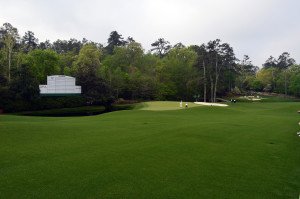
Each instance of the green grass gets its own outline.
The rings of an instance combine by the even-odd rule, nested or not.
[[[121,110],[126,110],[133,109],[135,105],[131,104],[127,104],[123,105],[113,105],[110,111],[106,110],[104,106],[86,106],[70,108],[52,109],[43,110],[35,111],[25,111],[27,112],[12,113],[15,115],[34,116],[40,116],[59,117],[79,116],[87,116],[103,114],[103,113]]]
[[[69,108],[53,109],[36,111],[28,111],[24,112],[16,113],[18,115],[37,116],[82,116],[95,115],[103,113],[105,111],[105,107],[103,106],[85,106],[81,107]]]
[[[185,103],[187,102],[182,102],[182,108],[180,108],[180,102],[172,101],[153,101],[151,102],[147,102],[141,103],[138,107],[138,109],[143,110],[160,111],[173,110],[186,109],[185,107]],[[188,102],[188,108],[197,107],[199,107],[199,105],[197,105],[192,102]]]
[[[300,116],[297,112],[300,107],[300,102],[288,102],[266,103],[240,103],[232,104],[228,107],[208,107],[202,106],[181,110],[161,111],[132,110],[113,112],[97,116],[79,117],[37,117],[6,115],[0,116],[0,198],[131,198],[219,198],[242,199],[271,198],[294,199],[299,197],[300,185],[300,139],[295,133],[300,130],[298,123]]]

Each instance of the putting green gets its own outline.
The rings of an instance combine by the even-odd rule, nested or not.
[[[150,102],[146,102],[142,103],[140,110],[145,110],[158,111],[173,110],[186,109],[185,107],[185,103],[187,102],[182,102],[182,108],[180,108],[180,102],[172,101],[154,101]],[[192,102],[188,102],[188,108],[197,107],[201,106],[199,105],[197,105]]]

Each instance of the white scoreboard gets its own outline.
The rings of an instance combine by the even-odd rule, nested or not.
[[[42,95],[64,95],[77,94],[81,94],[81,86],[76,86],[75,82],[75,78],[73,77],[61,75],[55,75],[53,76],[47,76],[47,85],[39,85],[40,93]]]

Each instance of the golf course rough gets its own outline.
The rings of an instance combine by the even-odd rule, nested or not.
[[[300,139],[296,134],[300,129],[298,124],[300,116],[297,112],[300,107],[300,102],[258,103],[240,103],[232,104],[228,107],[219,107],[199,106],[182,110],[158,111],[134,110],[119,111],[96,116],[78,117],[37,117],[4,115],[0,115],[0,198],[137,198],[219,198],[242,199],[271,198],[294,199],[299,197],[300,183]]]

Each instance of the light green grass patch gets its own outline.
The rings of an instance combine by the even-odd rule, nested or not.
[[[182,108],[180,108],[180,102],[174,101],[154,101],[150,102],[146,102],[142,103],[142,107],[139,109],[142,110],[161,111],[169,110],[173,110],[186,109],[185,107],[185,103],[187,102],[182,102]],[[202,105],[200,105],[194,104],[193,102],[188,102],[188,108],[198,107]]]

